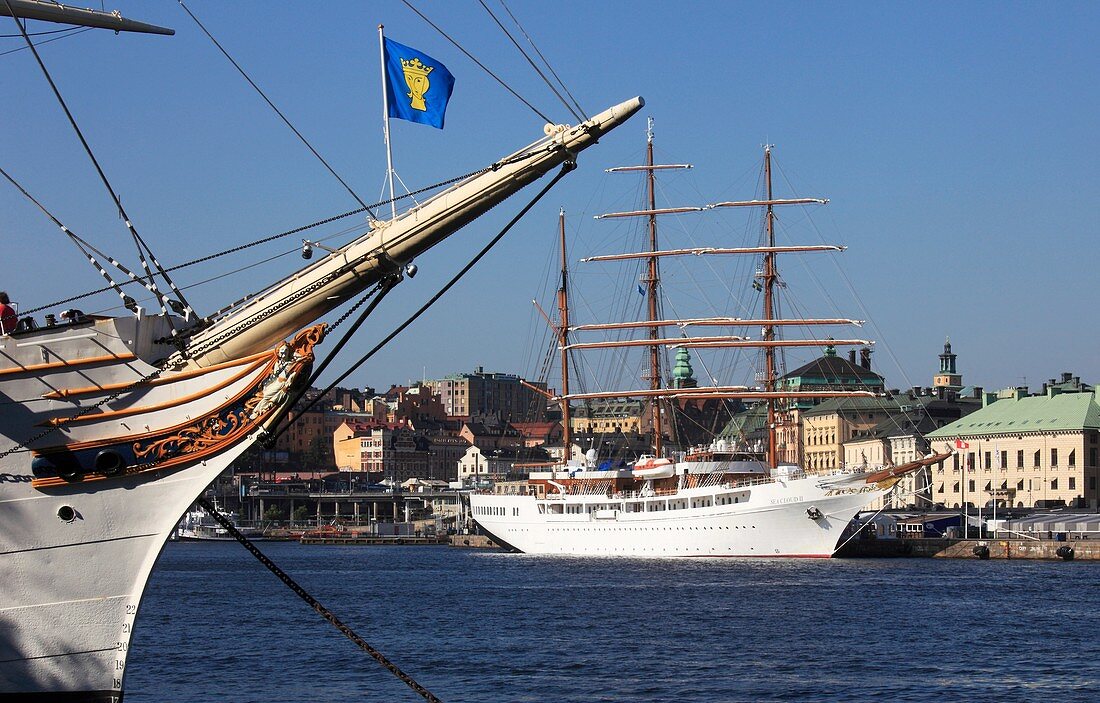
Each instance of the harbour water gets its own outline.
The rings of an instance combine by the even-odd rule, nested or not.
[[[373,645],[445,702],[854,701],[1095,701],[1100,684],[1100,593],[1096,563],[935,560],[639,560],[536,557],[442,547],[329,547],[276,543],[261,546],[293,577]],[[416,701],[421,699],[322,620],[237,544],[168,544],[150,581],[127,666],[127,702],[186,702]]]

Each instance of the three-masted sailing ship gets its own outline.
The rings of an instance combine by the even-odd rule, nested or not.
[[[585,262],[643,260],[647,265],[642,280],[647,298],[647,320],[571,326],[563,222],[559,225],[562,262],[557,339],[562,359],[563,464],[530,473],[525,491],[518,493],[475,492],[470,499],[471,516],[497,543],[524,553],[643,557],[830,557],[855,514],[893,489],[901,476],[940,460],[942,455],[874,472],[844,471],[815,476],[780,458],[776,440],[788,402],[841,397],[874,397],[872,390],[787,391],[780,387],[776,350],[782,348],[870,344],[862,339],[781,339],[776,331],[782,327],[855,325],[860,321],[842,318],[792,319],[776,315],[777,261],[778,254],[841,251],[843,247],[831,245],[776,245],[775,209],[781,206],[826,204],[823,198],[775,198],[772,186],[771,146],[764,147],[764,198],[717,203],[701,207],[656,207],[655,172],[691,166],[654,163],[652,123],[647,134],[646,164],[613,168],[609,172],[645,172],[649,205],[646,209],[606,214],[598,218],[646,218],[649,250],[591,257]],[[755,285],[764,294],[761,319],[723,317],[660,320],[658,298],[659,260],[678,256],[763,256]],[[599,469],[593,449],[585,457],[571,458],[570,401],[640,398],[649,400],[654,449],[626,468]],[[762,457],[753,448],[722,440],[686,451],[666,452],[663,444],[666,400],[737,399],[766,405],[767,444]],[[665,250],[658,248],[657,217],[725,208],[761,208],[764,212],[763,242],[758,246],[733,248],[711,247]],[[760,348],[765,359],[759,386],[668,387],[661,372],[660,348]],[[569,363],[570,350],[640,347],[648,349],[647,389],[571,393]],[[645,338],[572,343],[570,332],[644,330]],[[689,336],[685,331],[695,328],[761,328],[759,340],[740,335]],[[683,337],[669,337],[666,328],[683,330]]]
[[[388,291],[403,278],[412,259],[555,168],[571,168],[577,155],[639,110],[643,99],[634,97],[575,125],[546,125],[540,138],[386,221],[372,221],[358,237],[282,280],[210,316],[198,317],[151,255],[142,259],[146,274],[130,277],[157,297],[161,311],[147,310],[112,283],[131,312],[116,317],[71,311],[59,321],[51,315],[41,324],[26,315],[14,330],[0,337],[0,700],[121,702],[129,646],[145,586],[161,548],[189,506],[229,464],[276,423],[310,374],[315,346],[324,341],[327,327],[315,320],[374,287]],[[75,9],[36,0],[0,0],[0,14],[171,35],[171,30],[132,22],[112,13]],[[91,262],[107,258],[76,237]],[[54,218],[65,234],[76,235]]]

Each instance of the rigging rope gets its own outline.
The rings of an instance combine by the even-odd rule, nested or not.
[[[545,76],[541,70],[504,26],[487,5],[484,0],[477,0],[486,12],[527,61],[535,71],[567,109],[579,122],[584,120],[561,95],[550,80]]]
[[[324,331],[326,336],[337,328],[366,301],[372,298],[371,303],[329,353],[324,360],[312,371],[308,380],[302,382],[299,389],[268,422],[269,426],[276,427],[287,417],[339,353],[370,314],[374,311],[384,298],[403,278],[398,274],[385,277],[332,325]],[[270,446],[274,445],[274,435],[264,438],[264,443]],[[290,419],[289,425],[295,421],[296,417]]]
[[[519,94],[500,78],[471,54],[449,35],[429,19],[407,0],[402,0],[402,2],[434,29],[450,42],[472,61],[494,79],[511,94],[519,100],[547,123],[553,124],[553,120],[547,117]]]
[[[503,0],[499,0],[501,5],[519,29],[529,43],[563,90],[569,97],[582,119],[587,120],[587,115],[560,78],[548,61],[543,55],[517,19],[507,6]]]
[[[52,42],[68,38],[95,28],[90,27],[85,27],[81,28],[76,28],[62,31],[66,33],[56,37],[36,43],[34,46],[40,46]],[[28,46],[21,46],[11,50],[0,52],[0,57],[21,51],[26,50]],[[29,36],[36,36],[33,33]],[[13,36],[22,36],[20,35],[10,35]]]
[[[328,386],[310,402],[300,410],[299,416],[305,413],[373,356],[432,306],[484,257],[533,206],[539,202],[559,180],[576,167],[575,161],[567,161],[562,164],[562,168],[547,185],[543,187],[527,205],[505,225],[503,229],[489,242],[430,299]],[[289,427],[289,423],[275,429],[266,440],[273,444]]]
[[[39,36],[56,34],[70,32],[79,28],[79,25],[72,25],[62,29],[37,32],[28,32],[26,36]],[[22,34],[0,34],[0,38],[21,38]]]
[[[262,90],[233,58],[186,5],[183,0],[178,0],[180,5],[202,31],[245,79],[309,150],[344,187],[355,200],[374,217],[373,213],[364,201],[330,165],[301,133],[275,105]]]
[[[196,503],[202,508],[257,559],[262,564],[315,611],[364,651],[424,699],[432,703],[442,703],[442,701],[367,642],[295,581],[268,557],[264,554],[204,497],[200,497]]]
[[[139,257],[150,285],[157,291],[163,313],[167,312],[166,308],[170,307],[178,313],[190,316],[195,313],[182,294],[156,259],[151,250],[138,233],[124,209],[120,199],[103,170],[40,56],[27,34],[24,24],[16,18],[16,23],[23,37],[90,160],[124,220],[127,228],[138,250]],[[157,288],[145,254],[147,251],[159,273],[178,298],[179,304],[171,300]],[[8,0],[3,1],[14,18],[14,13]],[[169,316],[169,324],[174,326]],[[177,310],[177,304],[183,308]]]
[[[293,235],[358,214],[369,211],[362,207],[302,226],[199,258],[167,268],[169,272],[176,271]],[[406,194],[374,203],[370,206],[376,208],[407,198],[496,170],[503,166],[508,165],[533,156],[535,152],[525,152],[514,157],[497,162],[489,166],[421,188]],[[112,290],[109,286],[25,310],[22,314],[27,315],[47,309],[60,306]],[[122,287],[132,282],[122,282]],[[227,309],[218,312],[224,313]]]

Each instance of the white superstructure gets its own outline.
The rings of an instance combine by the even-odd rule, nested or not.
[[[583,471],[532,475],[529,495],[472,494],[469,500],[473,519],[500,544],[526,553],[539,554],[646,557],[829,557],[836,549],[846,526],[859,510],[889,490],[853,476],[806,476],[796,471],[785,476],[723,480],[715,484],[669,490],[654,489],[652,482],[634,482],[630,472]],[[618,488],[632,482],[636,490]]]

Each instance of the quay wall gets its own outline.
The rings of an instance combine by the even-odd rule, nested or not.
[[[835,554],[840,558],[903,558],[908,557],[931,558],[952,558],[975,559],[979,558],[973,550],[977,547],[988,548],[988,559],[1064,560],[1057,552],[1062,546],[1073,549],[1073,560],[1100,560],[1100,540],[1073,540],[1067,541],[988,538],[983,539],[916,538],[912,539],[892,539],[852,540]]]
[[[451,536],[450,541],[451,546],[462,548],[480,548],[498,549],[502,548],[486,535],[476,534],[456,534]]]

